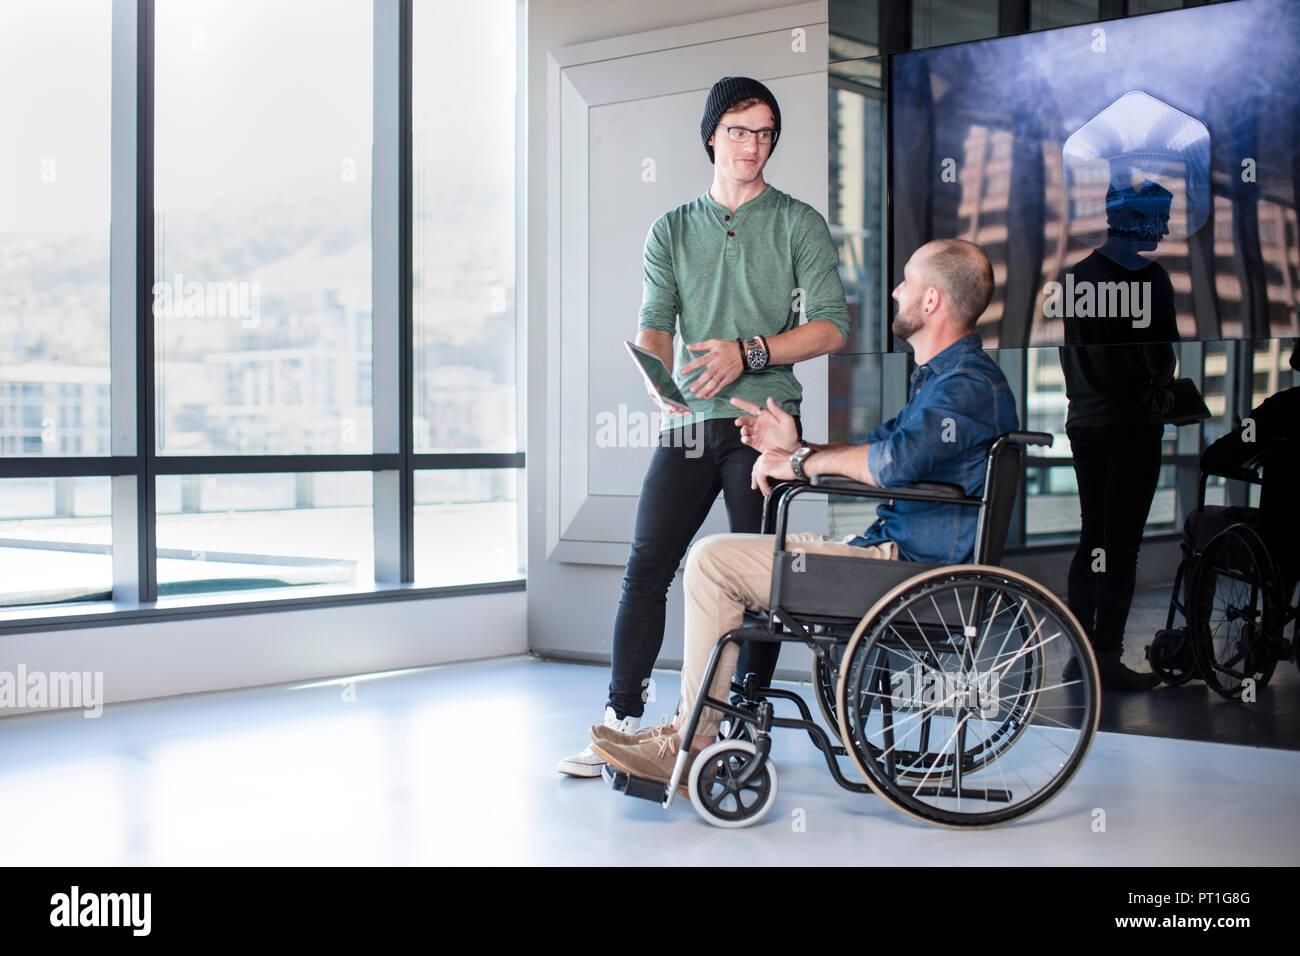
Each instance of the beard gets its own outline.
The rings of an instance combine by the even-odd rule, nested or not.
[[[906,341],[912,337],[922,326],[920,316],[916,314],[914,310],[910,313],[900,309],[892,324],[893,335],[899,340]]]

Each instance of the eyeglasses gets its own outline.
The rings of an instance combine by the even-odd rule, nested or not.
[[[757,136],[758,143],[765,145],[771,145],[775,143],[780,133],[780,129],[768,129],[754,130],[743,127],[719,125],[719,128],[726,130],[729,140],[738,144],[748,143],[752,137]]]

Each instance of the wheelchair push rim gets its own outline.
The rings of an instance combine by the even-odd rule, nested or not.
[[[1013,690],[1019,694],[1018,699],[1005,715],[1003,724],[996,732],[988,734],[983,743],[965,752],[968,763],[967,771],[977,770],[996,758],[998,754],[1014,743],[1032,718],[1037,698],[1032,692],[1036,684],[1042,681],[1041,667],[1025,667],[1020,670],[1021,685]],[[838,741],[840,733],[838,696],[844,647],[836,645],[834,679],[819,657],[814,664],[814,678],[823,715],[831,725]],[[953,771],[952,760],[946,758],[937,764],[925,763],[911,769],[905,765],[897,769],[901,777],[911,779],[941,780],[949,778]],[[1036,624],[1038,619],[1029,608],[1023,619],[1014,625],[1029,633]],[[881,749],[870,742],[858,741],[860,745],[877,757]]]
[[[1010,700],[1012,704],[1000,713],[998,726],[986,729],[981,739],[970,748],[963,748],[963,772],[972,773],[986,766],[1014,743],[1033,719],[1038,699],[1036,691],[1044,681],[1044,668],[1038,652],[1025,655],[1024,664],[1017,669],[1016,681],[1001,680],[1000,695]],[[895,750],[892,757],[894,775],[899,779],[931,784],[946,783],[953,779],[955,762],[953,753],[942,753],[921,759],[899,760],[899,751]],[[1022,607],[1010,623],[1009,629],[1014,629],[1024,638],[1032,633],[1038,622],[1038,616],[1031,607]],[[858,737],[858,746],[863,748],[875,759],[881,758],[886,748]],[[962,664],[956,655],[946,655],[949,662]]]
[[[817,654],[813,654],[812,677],[816,699],[821,714],[835,742],[842,743],[839,738],[840,730],[838,716],[837,696],[839,679],[839,668],[843,653],[843,645],[835,644],[826,651],[831,662]]]
[[[905,813],[925,822],[952,828],[992,827],[1029,813],[1055,796],[1079,769],[1095,734],[1099,715],[1100,682],[1094,655],[1077,621],[1061,601],[1029,578],[994,566],[961,565],[927,571],[893,588],[864,616],[846,649],[837,699],[841,733],[854,764],[873,791]],[[1071,655],[1080,661],[1080,677],[1067,682],[1062,675]]]

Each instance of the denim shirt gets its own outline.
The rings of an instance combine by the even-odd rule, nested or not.
[[[908,400],[896,417],[878,426],[867,436],[869,469],[878,486],[901,488],[919,480],[959,484],[969,496],[982,494],[986,456],[995,437],[1019,428],[1015,399],[1001,370],[983,351],[979,334],[971,333],[939,352],[912,374]],[[893,540],[903,559],[949,564],[969,562],[973,556],[979,509],[951,504],[900,500],[879,504],[875,523],[849,544],[860,547]]]

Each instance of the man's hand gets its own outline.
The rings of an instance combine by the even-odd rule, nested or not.
[[[690,351],[707,353],[682,366],[680,374],[684,376],[698,368],[704,368],[688,389],[694,397],[704,400],[712,398],[722,389],[739,378],[745,369],[740,348],[735,340],[712,339],[686,346]]]
[[[765,497],[771,494],[769,479],[777,481],[789,481],[795,477],[789,461],[792,450],[774,448],[763,452],[754,464],[751,477],[751,488],[760,490]]]
[[[663,414],[670,416],[688,415],[691,414],[691,409],[676,405],[664,398],[647,382],[643,381],[647,393],[656,406],[660,409]]]
[[[736,418],[736,425],[741,429],[741,442],[762,452],[775,448],[796,448],[800,443],[797,426],[794,417],[785,411],[769,396],[767,400],[767,409],[761,409],[756,405],[740,398],[729,399],[732,405],[745,411],[747,415]]]

